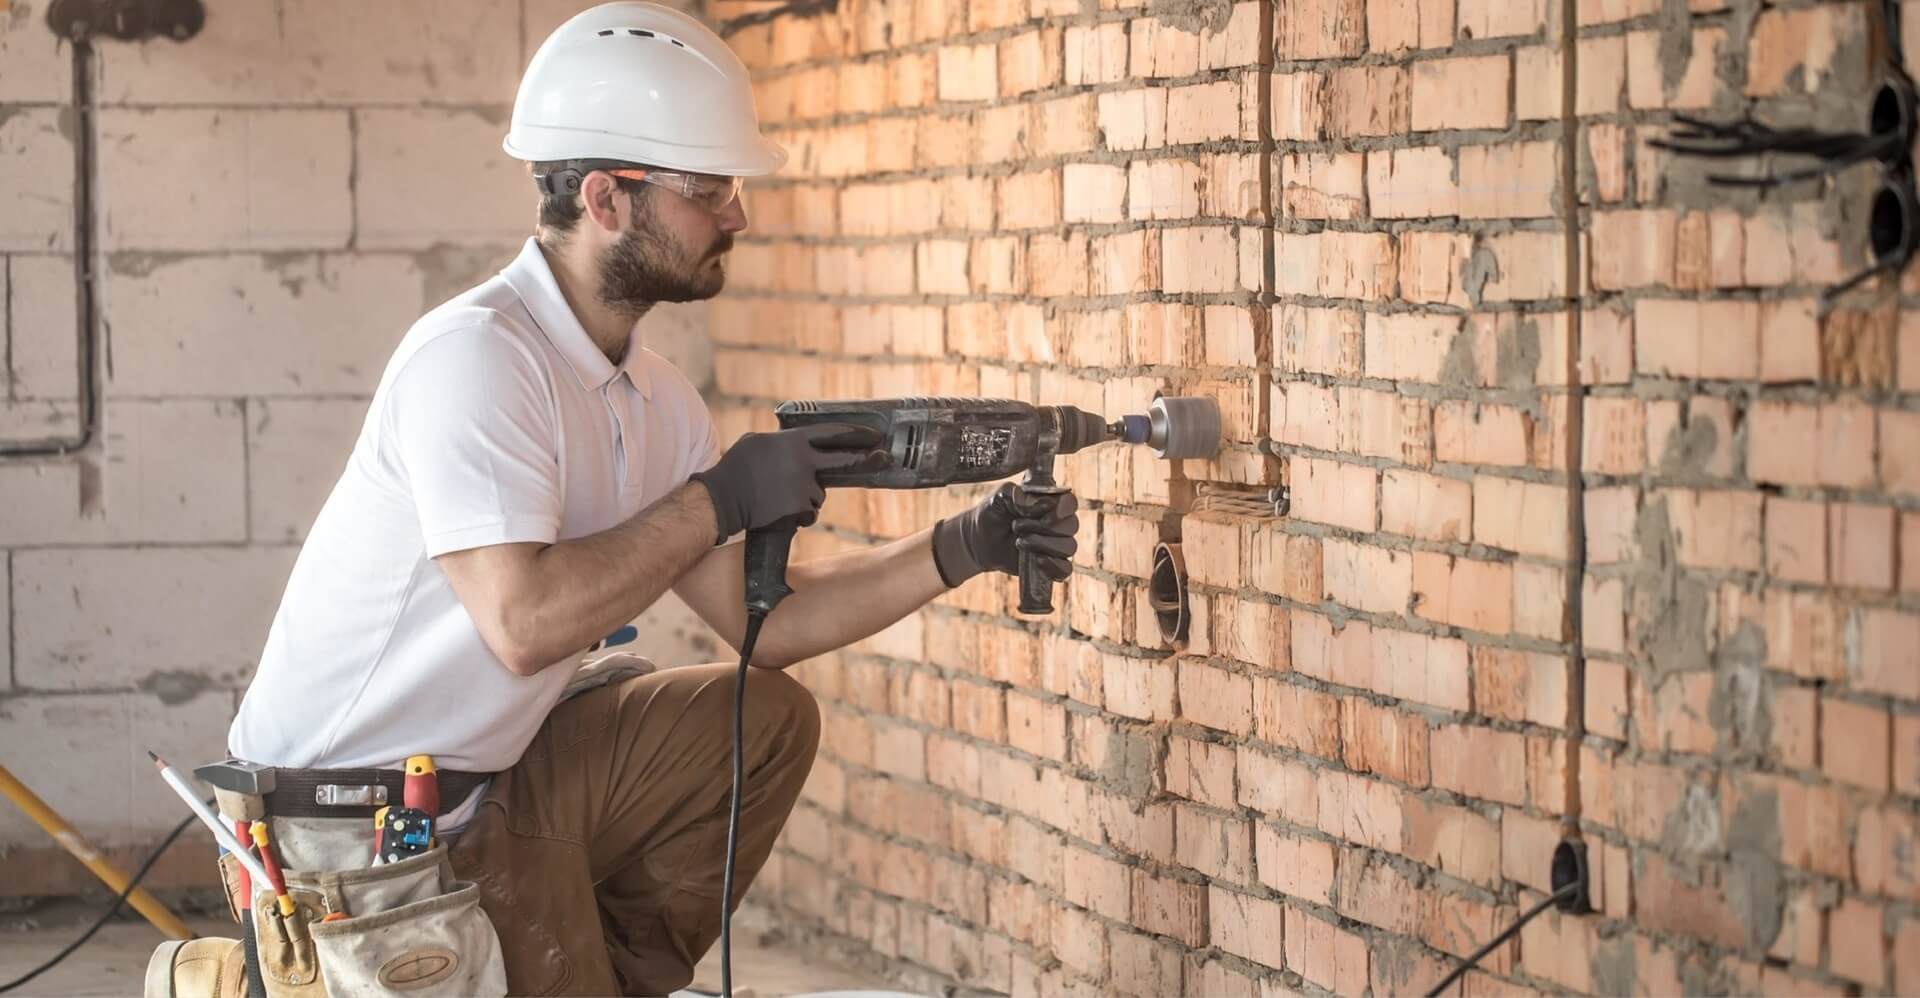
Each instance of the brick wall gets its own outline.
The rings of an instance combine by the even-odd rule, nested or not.
[[[88,448],[68,457],[0,457],[0,761],[96,842],[131,860],[185,814],[143,757],[149,747],[182,764],[217,759],[301,539],[341,469],[391,348],[418,314],[495,272],[531,232],[537,195],[499,146],[520,71],[541,39],[585,0],[406,1],[212,3],[203,33],[184,43],[99,41],[92,83],[102,429]],[[45,4],[0,3],[0,330],[9,374],[0,403],[0,446],[79,432],[76,315],[72,57],[45,25]],[[0,895],[92,889],[93,879],[11,805],[0,803]],[[647,325],[652,343],[701,383],[711,377],[702,308],[657,311]],[[708,656],[680,607],[656,613],[650,652],[669,662]],[[187,842],[157,875],[162,883],[210,878],[206,842]]]
[[[758,893],[822,935],[891,959],[903,977],[1013,993],[1417,992],[1545,894],[1552,848],[1570,826],[1588,843],[1596,915],[1540,918],[1466,980],[1466,990],[1873,992],[1920,989],[1920,456],[1920,334],[1893,287],[1870,286],[1823,312],[1818,289],[1863,263],[1872,168],[1763,195],[1708,187],[1703,168],[1648,147],[1677,112],[1849,127],[1866,113],[1876,4],[1736,0],[1289,0],[1212,4],[1078,0],[850,1],[747,22],[730,39],[759,74],[760,109],[795,158],[781,178],[755,185],[730,292],[712,307],[718,410],[730,431],[770,426],[769,402],[785,397],[975,392],[1133,412],[1158,389],[1218,397],[1229,443],[1219,460],[1170,467],[1118,448],[1065,459],[1064,476],[1087,502],[1079,568],[1052,619],[1016,618],[1008,583],[976,583],[876,638],[798,669],[825,702],[823,758]],[[812,551],[903,534],[972,500],[960,494],[834,494]],[[1195,591],[1191,641],[1165,648],[1145,602],[1150,546],[1180,538]],[[1291,515],[1263,520],[1204,508],[1202,484],[1288,485]]]

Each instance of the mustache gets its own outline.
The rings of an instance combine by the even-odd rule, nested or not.
[[[715,242],[714,246],[709,252],[708,256],[714,256],[723,255],[731,251],[734,246],[734,237],[730,235],[725,235]]]

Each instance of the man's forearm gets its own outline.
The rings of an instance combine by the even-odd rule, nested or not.
[[[795,593],[782,602],[768,621],[761,641],[770,649],[769,660],[784,665],[851,644],[886,628],[949,590],[935,566],[929,529],[883,545],[845,552],[792,565],[788,574]]]
[[[542,664],[561,661],[585,649],[627,623],[651,606],[686,570],[711,549],[716,521],[707,489],[697,483],[687,483],[620,525],[585,537],[554,543],[537,552],[514,632],[527,643],[529,659]]]

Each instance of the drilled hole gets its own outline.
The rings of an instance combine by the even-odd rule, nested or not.
[[[1164,542],[1156,545],[1153,556],[1153,565],[1149,582],[1149,604],[1155,614],[1161,637],[1167,644],[1176,646],[1184,643],[1188,637],[1189,606],[1186,574],[1180,545]]]
[[[1869,227],[1870,244],[1876,261],[1882,261],[1904,258],[1911,249],[1913,217],[1911,195],[1897,182],[1887,182],[1877,193],[1872,204]]]

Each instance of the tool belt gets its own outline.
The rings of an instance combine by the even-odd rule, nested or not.
[[[370,818],[380,807],[401,803],[405,774],[398,770],[376,769],[299,769],[277,768],[275,772],[275,789],[263,795],[266,813],[279,817],[302,818]],[[495,774],[442,770],[437,772],[441,801],[451,811]]]
[[[232,854],[221,854],[218,863],[232,913],[255,952],[266,998],[384,995],[407,998],[506,994],[505,968],[497,933],[481,905],[478,886],[455,878],[445,842],[438,837],[422,853],[369,866],[376,809],[403,805],[404,773],[398,770],[351,769],[317,770],[274,769],[258,795],[222,790],[220,797],[225,819],[254,818],[263,810],[277,840],[325,825],[329,848],[354,834],[365,835],[366,851],[298,849],[311,866],[285,866],[281,874],[293,914],[283,915],[273,886],[247,877]],[[239,972],[247,946],[242,941],[201,939],[189,944],[163,943],[150,960],[146,981],[146,998],[245,998],[248,983]],[[458,806],[491,775],[439,770],[439,791],[447,809]],[[313,818],[349,820],[340,823],[300,821]],[[249,879],[246,903],[239,884]],[[364,833],[345,832],[357,823]]]

